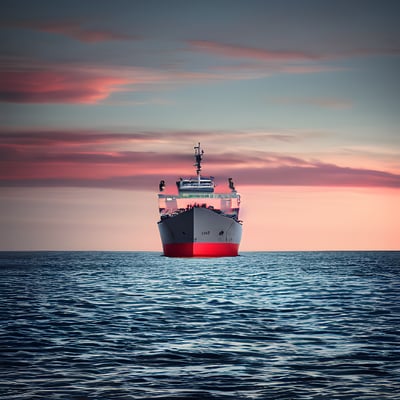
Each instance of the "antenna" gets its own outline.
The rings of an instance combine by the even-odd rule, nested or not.
[[[198,179],[199,181],[200,179],[201,163],[204,152],[201,148],[200,145],[200,141],[197,146],[194,147],[195,153],[195,157],[196,163],[193,165],[197,167],[196,171]]]

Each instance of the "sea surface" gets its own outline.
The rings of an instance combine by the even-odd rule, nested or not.
[[[172,259],[150,252],[1,252],[0,257],[0,399],[106,399],[400,399],[400,252],[245,252],[235,258],[201,259]]]

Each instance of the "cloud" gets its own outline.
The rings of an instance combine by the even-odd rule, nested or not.
[[[373,48],[355,49],[341,52],[323,53],[312,53],[300,51],[288,50],[272,50],[247,46],[243,46],[203,40],[190,40],[188,43],[192,51],[204,52],[210,54],[238,59],[242,59],[255,60],[267,62],[311,62],[343,58],[359,57],[380,55],[393,56],[398,56],[400,53],[399,47],[389,48]],[[287,72],[292,72],[299,73],[302,71],[307,72],[307,65],[287,66]]]
[[[17,68],[0,71],[1,76],[0,85],[0,102],[21,103],[71,103],[96,104],[109,98],[115,92],[133,92],[139,89],[143,91],[151,91],[150,87],[156,85],[163,85],[168,88],[174,85],[190,84],[194,82],[203,81],[255,79],[260,78],[259,74],[245,74],[241,73],[229,74],[209,72],[199,73],[180,71],[160,71],[142,68],[96,68],[88,67],[52,65],[44,65],[40,70],[25,68],[21,70]],[[168,101],[154,101],[151,103],[168,105]],[[129,104],[139,105],[147,103],[139,102],[135,103],[130,101]]]
[[[240,185],[271,186],[307,186],[330,187],[375,187],[400,188],[400,175],[383,171],[359,168],[351,168],[317,162],[308,166],[282,166],[270,168],[262,168],[245,171],[237,171],[235,178]],[[233,175],[225,172],[225,176]]]
[[[237,79],[237,76],[227,76],[222,73],[196,73],[184,71],[158,70],[147,68],[115,66],[104,66],[76,64],[40,62],[35,60],[0,57],[0,102],[21,103],[62,103],[95,104],[109,98],[114,92],[132,92],[139,89],[143,91],[148,90],[155,84],[168,86],[206,80],[216,80]]]
[[[142,132],[134,133],[101,132],[81,131],[24,131],[0,130],[0,146],[11,146],[15,148],[35,147],[64,146],[75,146],[111,144],[132,142],[136,143],[144,141],[149,142],[157,139],[160,135]]]
[[[221,56],[225,56],[235,58],[240,58],[253,59],[265,61],[306,61],[320,59],[320,56],[298,51],[281,51],[261,49],[252,47],[232,45],[209,41],[197,41],[193,40],[188,42],[192,49]]]
[[[19,150],[26,150],[38,148],[52,149],[57,148],[74,148],[94,149],[105,146],[110,146],[114,148],[119,145],[125,148],[131,145],[140,146],[144,150],[158,146],[174,148],[182,144],[191,148],[192,144],[201,141],[211,142],[222,149],[226,149],[226,143],[236,146],[244,145],[248,148],[253,148],[253,154],[256,154],[260,144],[269,143],[296,143],[305,141],[325,134],[319,132],[283,131],[244,130],[232,131],[196,131],[188,130],[166,131],[155,131],[113,132],[90,130],[54,130],[42,129],[34,130],[0,129],[0,148]],[[213,156],[207,154],[207,158]]]
[[[275,68],[275,73],[298,74],[307,74],[327,72],[331,72],[344,71],[346,68],[341,67],[313,64],[315,65],[282,65]]]
[[[188,41],[191,50],[216,56],[234,59],[233,65],[219,65],[210,68],[210,71],[217,71],[235,79],[256,79],[268,77],[277,74],[308,74],[341,71],[347,69],[342,66],[328,65],[322,63],[335,57],[333,55],[323,54],[314,54],[300,51],[272,50],[245,46],[241,46],[210,41]]]
[[[192,154],[169,151],[165,149],[158,151],[141,150],[137,148],[137,143],[162,143],[165,138],[179,142],[184,132],[171,133],[171,136],[158,133],[132,133],[128,134],[116,133],[85,133],[52,132],[36,133],[36,141],[34,133],[27,132],[13,133],[0,132],[0,186],[63,186],[155,190],[159,179],[167,180],[168,186],[174,188],[176,177],[194,174]],[[233,177],[239,186],[306,186],[377,187],[400,188],[400,174],[365,168],[351,168],[281,153],[266,152],[261,150],[248,149],[237,152],[233,151],[207,155],[207,162],[203,170],[205,174],[215,174],[219,182],[225,182],[228,177]],[[230,138],[228,133],[219,140]],[[128,147],[129,143],[134,144],[133,148]]]
[[[168,84],[171,78],[166,72],[150,69],[129,67],[79,64],[75,63],[58,63],[42,62],[34,60],[4,56],[0,58],[0,102],[23,103],[58,103],[95,104],[109,98],[113,93],[122,91],[131,92],[157,83],[162,84]]]
[[[348,168],[332,165],[322,165],[311,167],[303,167],[299,166],[256,169],[250,168],[233,171],[219,171],[218,180],[218,188],[222,187],[229,177],[233,177],[238,188],[249,186],[297,186],[320,187],[348,187],[395,188],[400,189],[400,175],[381,171],[364,169]],[[138,173],[115,176],[102,176],[98,174],[93,176],[87,176],[83,174],[79,176],[35,177],[0,177],[0,186],[5,187],[80,187],[134,190],[157,190],[157,185],[161,178],[167,182],[167,191],[174,190],[175,181],[181,174],[173,174],[161,169],[157,172],[142,174]]]
[[[121,90],[121,86],[131,83],[129,80],[111,76],[103,76],[88,72],[68,70],[57,70],[29,71],[6,71],[1,73],[2,77],[0,84],[0,102],[23,103],[78,103],[93,104],[105,99],[113,92]]]
[[[336,98],[324,97],[279,97],[274,99],[270,100],[271,103],[282,105],[289,105],[293,104],[298,105],[310,105],[319,107],[323,108],[338,109],[348,109],[352,108],[353,104],[350,100]]]
[[[300,74],[332,71],[339,68],[319,65],[285,65],[277,64],[259,67],[246,65],[238,66],[210,67],[200,71],[196,71],[173,69],[159,69],[113,65],[95,65],[76,63],[41,62],[36,60],[2,56],[0,60],[0,102],[19,103],[76,104],[97,104],[106,100],[113,101],[109,99],[113,93],[142,91],[153,92],[155,86],[169,88],[179,85],[184,85],[202,82],[261,79],[279,73]],[[142,101],[136,102],[130,97],[125,104],[138,105],[148,103]]]
[[[20,28],[47,33],[58,34],[86,43],[94,43],[119,40],[131,40],[138,39],[138,36],[125,34],[120,33],[104,29],[96,29],[85,27],[83,23],[76,21],[44,21],[26,20],[24,21],[10,21],[1,23],[1,28]]]

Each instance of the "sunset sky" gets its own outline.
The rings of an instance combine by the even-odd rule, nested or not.
[[[234,1],[141,0],[129,1],[12,1],[1,2],[0,36],[0,250],[162,250],[158,232],[158,182],[163,178],[172,191],[177,177],[194,175],[193,148],[200,141],[204,149],[203,174],[215,176],[219,190],[227,187],[227,178],[232,176],[242,197],[243,238],[240,250],[370,250],[400,249],[400,5],[399,1]]]

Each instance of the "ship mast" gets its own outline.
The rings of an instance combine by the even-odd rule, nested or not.
[[[200,177],[201,165],[202,157],[204,153],[200,146],[200,142],[197,144],[199,145],[194,147],[195,153],[195,157],[196,163],[193,165],[197,167],[196,171],[197,175],[198,184],[200,187],[200,181],[201,175]]]

